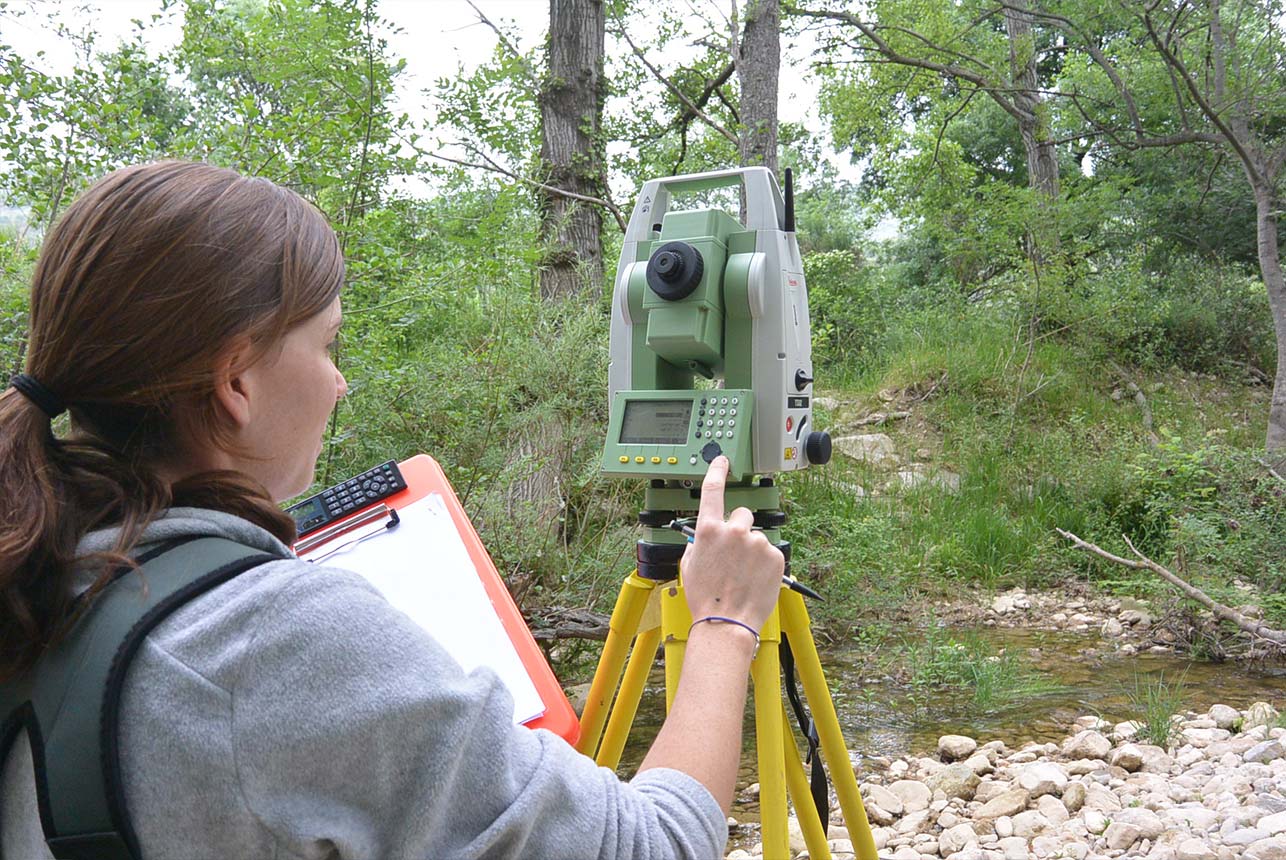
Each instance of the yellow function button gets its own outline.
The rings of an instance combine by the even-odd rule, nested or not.
[[[622,463],[628,463],[629,461],[629,457],[624,455],[619,457],[619,461]]]
[[[667,459],[667,462],[672,465],[679,463],[678,462],[678,458],[672,456]]]
[[[636,456],[635,458],[635,462],[638,463],[644,463],[646,458],[642,456]]]
[[[651,457],[651,459],[652,464],[657,464],[661,463],[661,458],[659,456],[655,456]]]

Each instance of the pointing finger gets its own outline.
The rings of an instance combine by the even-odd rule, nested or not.
[[[698,513],[698,526],[704,521],[723,523],[725,510],[724,493],[729,465],[728,459],[722,455],[715,458],[711,463],[703,482]]]

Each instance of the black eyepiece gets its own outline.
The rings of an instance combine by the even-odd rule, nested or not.
[[[647,265],[646,276],[649,287],[660,297],[668,301],[678,301],[692,294],[700,284],[704,269],[704,261],[699,251],[687,242],[676,241],[665,244],[652,253]]]

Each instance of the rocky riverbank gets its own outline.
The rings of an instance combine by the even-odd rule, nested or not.
[[[1175,737],[1167,750],[1141,741],[1137,723],[1106,724],[1094,715],[1078,718],[1076,730],[1061,743],[1031,744],[1014,751],[1001,742],[949,735],[940,739],[936,756],[864,761],[859,771],[863,797],[881,860],[1020,860],[1024,858],[1068,858],[1080,860],[1138,857],[1159,860],[1286,860],[1286,729],[1274,705],[1260,701],[1244,711],[1216,704],[1207,713],[1175,715]],[[852,860],[855,854],[845,829],[831,826],[831,849],[836,860]],[[797,823],[791,821],[794,860],[808,858]],[[761,844],[730,852],[727,860],[749,860],[763,853]],[[841,820],[833,800],[832,821]]]

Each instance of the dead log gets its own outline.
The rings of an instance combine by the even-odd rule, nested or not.
[[[541,611],[538,617],[534,614],[526,619],[534,639],[540,641],[549,641],[565,639],[586,639],[603,641],[608,637],[610,617],[585,608],[555,608]]]
[[[1153,416],[1146,397],[1140,388],[1119,364],[1109,359],[1108,364],[1115,370],[1131,393],[1141,413],[1142,423],[1152,445],[1156,446],[1161,441],[1153,429]]]
[[[1142,555],[1126,535],[1121,535],[1133,553],[1137,556],[1137,561],[1118,556],[1082,539],[1076,535],[1060,528],[1055,528],[1058,533],[1075,544],[1079,549],[1125,567],[1150,570],[1191,598],[1211,611],[1216,617],[1229,621],[1255,638],[1265,640],[1280,648],[1286,649],[1286,632],[1276,630],[1212,599],[1202,591],[1188,583],[1163,566]]]

